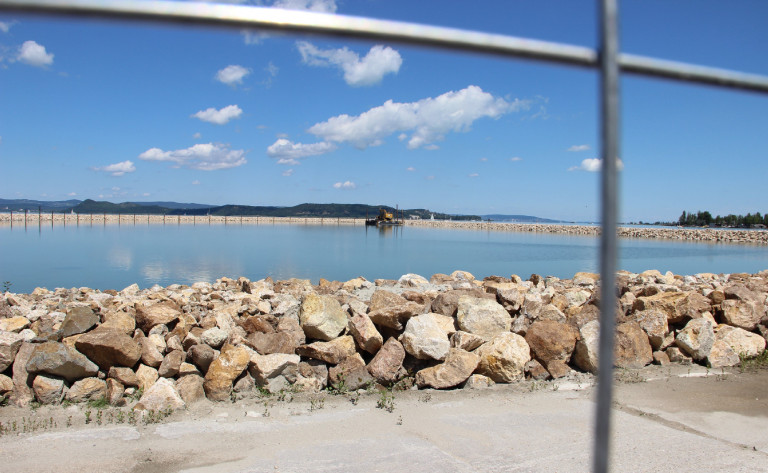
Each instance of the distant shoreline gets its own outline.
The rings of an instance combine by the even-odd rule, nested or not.
[[[117,214],[82,214],[36,213],[14,213],[12,222],[9,213],[0,213],[0,226],[61,225],[117,225],[164,224],[168,225],[287,224],[320,225],[364,225],[366,219],[354,218],[347,218],[239,216],[178,216]],[[768,245],[768,231],[760,230],[740,230],[697,228],[659,228],[621,227],[617,230],[620,238],[635,238],[728,244],[741,244]],[[593,225],[484,222],[432,220],[405,220],[405,226],[473,230],[486,230],[525,233],[540,233],[582,236],[600,236],[601,226]]]

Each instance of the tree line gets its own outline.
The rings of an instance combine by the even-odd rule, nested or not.
[[[746,216],[730,214],[723,217],[719,215],[713,218],[709,211],[705,211],[689,212],[683,211],[677,222],[679,226],[708,226],[712,225],[726,227],[736,227],[749,228],[760,224],[768,226],[768,213],[762,216],[759,211],[754,214],[748,213]]]

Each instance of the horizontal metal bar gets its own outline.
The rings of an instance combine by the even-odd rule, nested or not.
[[[240,5],[193,2],[159,1],[101,0],[0,0],[0,12],[35,13],[131,20],[135,20],[206,25],[265,30],[273,30],[379,40],[529,59],[594,68],[598,67],[598,54],[593,48],[521,38],[511,36],[393,21],[303,11]],[[768,77],[626,54],[620,54],[619,66],[622,71],[635,74],[768,93]]]

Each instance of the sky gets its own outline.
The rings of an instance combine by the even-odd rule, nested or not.
[[[599,220],[599,157],[598,75],[592,70],[523,60],[361,40],[172,25],[46,17],[4,13],[0,23],[0,198],[48,200],[91,199],[118,202],[174,201],[199,203],[291,206],[305,202],[382,204],[460,214],[517,214],[576,221]],[[714,215],[768,212],[768,96],[626,75],[622,78],[620,221],[675,221],[682,211],[708,210]],[[624,0],[620,2],[621,47],[624,52],[768,75],[768,1]],[[446,26],[591,47],[598,43],[596,1],[532,1],[263,0],[260,5]]]

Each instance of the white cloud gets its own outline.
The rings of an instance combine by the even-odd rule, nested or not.
[[[75,192],[71,192],[66,195],[69,197],[73,197],[79,195]]]
[[[468,175],[468,177],[473,178],[477,177],[480,175],[477,173],[472,173]]]
[[[190,183],[193,185],[199,185],[200,183],[200,181],[199,180],[195,180]]]
[[[483,157],[479,159],[482,162],[487,162],[488,160],[488,158],[487,157]]]
[[[518,162],[523,160],[523,158],[516,156],[515,157],[507,158],[512,162]]]
[[[284,138],[280,138],[267,148],[267,156],[278,159],[278,164],[299,165],[298,159],[310,156],[325,154],[336,149],[336,147],[333,143],[323,142],[309,144],[295,143]]]
[[[20,48],[17,58],[20,61],[29,65],[40,67],[50,65],[53,63],[54,54],[46,52],[45,47],[33,41],[25,41]]]
[[[577,171],[596,172],[600,172],[602,165],[602,160],[598,158],[588,158],[583,160],[579,166],[574,166],[568,169],[570,171]],[[619,159],[617,159],[617,170],[619,171],[623,170],[623,162]]]
[[[0,22],[0,32],[4,33],[8,33],[11,27],[15,22],[11,21],[13,22]]]
[[[348,181],[344,181],[346,182],[337,182],[332,186],[336,189],[351,190],[356,188],[356,186],[354,182]]]
[[[102,167],[94,167],[93,170],[100,171],[109,173],[113,176],[119,177],[127,173],[131,173],[136,171],[136,167],[135,167],[133,162],[129,160],[109,165]]]
[[[149,192],[145,192],[141,195],[144,197],[149,197],[151,194]]]
[[[350,86],[365,86],[377,84],[382,80],[384,75],[391,73],[397,73],[402,63],[402,59],[398,51],[391,48],[380,45],[373,46],[362,60],[358,54],[346,48],[325,50],[320,49],[306,41],[298,41],[297,46],[302,56],[304,63],[315,66],[338,66],[344,73],[344,79]]]
[[[582,145],[574,145],[568,148],[567,151],[572,152],[577,152],[586,151],[590,149],[589,145],[584,144]]]
[[[242,84],[244,77],[251,73],[251,70],[239,65],[230,65],[218,71],[215,77],[217,80],[227,85],[234,86],[237,84]]]
[[[293,169],[288,169],[282,173],[282,176],[288,177],[292,175],[293,175],[294,171]]]
[[[409,167],[405,169],[410,172],[414,172],[415,170],[415,168],[413,167]]]
[[[202,137],[201,133],[197,132],[195,134],[194,132],[193,139],[200,139]]]
[[[330,142],[348,142],[361,149],[382,144],[385,137],[398,133],[411,132],[407,148],[414,149],[425,147],[438,140],[442,140],[448,132],[467,132],[475,120],[484,117],[496,118],[506,113],[523,109],[528,106],[527,102],[515,99],[512,103],[494,96],[474,85],[461,90],[448,92],[437,97],[423,99],[416,102],[398,103],[390,100],[357,116],[340,115],[309,127],[309,132]]]
[[[185,167],[198,170],[209,171],[238,167],[247,163],[244,150],[231,150],[229,145],[214,143],[208,143],[204,144],[197,144],[185,149],[167,151],[157,148],[151,148],[139,155],[139,160],[169,162],[175,163],[175,167]]]
[[[265,69],[270,76],[274,78],[275,77],[276,77],[280,69],[276,66],[270,61],[266,67],[265,68]]]
[[[203,121],[215,124],[222,125],[228,123],[230,120],[239,118],[242,114],[243,111],[236,105],[230,105],[218,110],[214,108],[209,108],[205,110],[199,111],[192,116],[193,118],[197,118]]]

